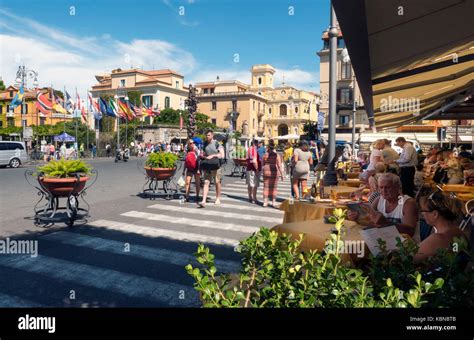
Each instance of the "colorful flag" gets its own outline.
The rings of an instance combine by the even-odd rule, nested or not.
[[[53,106],[52,102],[48,99],[46,95],[39,91],[37,91],[37,102],[43,109],[47,111],[51,111],[53,107],[51,106]]]
[[[12,100],[10,104],[10,108],[12,111],[17,107],[22,104],[24,95],[24,89],[23,85],[21,85],[19,91]]]
[[[74,108],[75,104],[71,97],[67,91],[65,91],[66,102],[65,103],[66,109],[71,115],[74,111]]]
[[[81,114],[83,119],[86,124],[88,123],[88,115],[85,110],[85,106],[82,106],[81,109]]]
[[[51,92],[52,103],[54,111],[64,114],[67,114],[67,112],[61,105],[58,97],[56,97],[54,93],[54,89],[52,89]]]
[[[93,113],[94,117],[94,119],[98,120],[102,119],[102,114],[100,109],[98,106],[96,101],[94,101],[90,93],[88,93],[89,103],[89,111]]]
[[[149,117],[153,116],[153,110],[146,106],[146,104],[142,103],[142,111],[144,115]]]
[[[134,115],[132,111],[130,109],[125,100],[126,99],[119,98],[119,113],[121,112],[126,116],[123,118],[128,118],[126,119],[131,120],[132,119]]]
[[[109,100],[108,106],[115,117],[120,117],[124,118],[123,115],[119,111],[115,102],[111,97]]]
[[[142,110],[141,108],[130,103],[132,109],[135,115],[135,117],[140,116],[142,116]]]

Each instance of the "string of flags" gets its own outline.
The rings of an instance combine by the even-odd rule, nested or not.
[[[90,112],[96,120],[100,120],[105,116],[124,119],[128,121],[141,117],[154,117],[159,115],[160,111],[158,107],[152,108],[147,105],[142,101],[137,105],[124,98],[118,98],[116,102],[113,98],[106,99],[101,97],[95,98],[88,91],[86,101],[82,101],[76,88],[76,93],[75,100],[64,88],[64,98],[57,95],[51,87],[49,95],[43,91],[36,89],[36,101],[35,106],[43,115],[47,115],[56,112],[64,115],[69,114],[75,117],[82,117],[83,121],[87,123]],[[10,107],[13,110],[22,104],[24,99],[24,89],[22,85],[19,90],[11,102]]]

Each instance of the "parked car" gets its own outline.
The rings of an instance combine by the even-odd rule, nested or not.
[[[13,168],[17,168],[23,163],[28,162],[28,156],[26,151],[26,147],[24,142],[14,141],[0,141],[0,166],[9,166]]]

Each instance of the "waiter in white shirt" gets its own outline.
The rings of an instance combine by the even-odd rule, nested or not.
[[[395,140],[397,145],[403,149],[399,159],[394,161],[394,162],[398,164],[400,168],[400,178],[402,185],[402,190],[403,194],[408,195],[414,198],[415,192],[414,178],[416,170],[415,168],[418,163],[418,156],[416,150],[412,144],[406,141],[404,137],[399,137]]]

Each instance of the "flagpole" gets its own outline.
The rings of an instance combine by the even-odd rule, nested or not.
[[[64,107],[65,111],[67,111],[66,98],[66,90],[64,85],[63,88],[64,92],[63,95],[63,109]],[[64,120],[66,123],[66,117],[67,113],[64,113]],[[64,125],[64,133],[65,131],[65,123]]]
[[[120,147],[120,116],[118,112],[119,108],[118,103],[118,89],[117,87],[115,98],[114,96],[117,112],[117,147],[117,151]]]
[[[87,145],[86,146],[87,152],[89,155],[89,108],[87,111],[86,119],[87,117],[86,122],[86,141]],[[85,101],[86,103],[86,100]]]
[[[78,155],[77,153],[79,149],[78,137],[77,124],[77,109],[75,113],[75,119],[74,117],[75,123],[75,131],[76,149],[76,158]],[[77,87],[75,88],[76,94],[76,100],[78,100],[78,109],[80,105],[79,97],[78,99]]]

